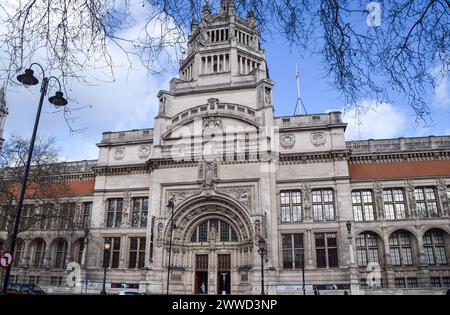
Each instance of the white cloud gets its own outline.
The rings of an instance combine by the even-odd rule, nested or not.
[[[343,112],[343,120],[348,123],[346,134],[347,140],[380,139],[399,137],[406,131],[406,126],[407,118],[400,110],[389,103],[377,103],[366,100],[360,103],[359,111],[353,108]]]

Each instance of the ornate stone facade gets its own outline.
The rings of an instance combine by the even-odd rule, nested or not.
[[[260,49],[258,32],[252,13],[246,18],[236,16],[233,2],[224,0],[218,13],[205,6],[201,22],[193,21],[186,59],[181,61],[179,78],[171,80],[169,91],[161,91],[158,95],[160,105],[154,128],[103,133],[98,161],[72,163],[64,175],[77,193],[77,215],[91,223],[75,231],[31,231],[20,236],[23,244],[19,265],[12,270],[16,281],[23,282],[40,277],[40,285],[47,290],[68,291],[73,289],[57,283],[68,272],[54,267],[57,239],[67,240],[66,261],[82,261],[82,279],[87,281],[86,292],[100,292],[103,273],[103,242],[111,239],[113,248],[108,271],[108,284],[114,287],[134,287],[151,294],[166,293],[170,257],[169,291],[173,293],[260,294],[261,261],[258,252],[258,239],[265,238],[267,246],[265,265],[266,292],[273,294],[300,292],[302,261],[304,261],[307,294],[313,294],[314,286],[324,294],[342,294],[345,289],[354,294],[441,293],[449,282],[450,226],[449,196],[450,190],[450,137],[405,138],[384,140],[345,141],[345,126],[339,112],[274,118],[273,83],[268,76],[264,50]],[[34,264],[40,245],[45,244],[44,265]]]

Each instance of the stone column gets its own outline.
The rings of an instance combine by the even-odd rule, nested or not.
[[[388,288],[393,288],[395,287],[394,282],[395,275],[393,269],[391,258],[390,251],[388,236],[384,235],[386,236],[383,236],[383,241],[385,257],[386,280],[388,282],[383,285]]]

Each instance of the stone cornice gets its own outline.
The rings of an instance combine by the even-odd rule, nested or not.
[[[107,166],[98,166],[94,168],[94,171],[96,176],[114,175],[121,175],[140,174],[149,173],[149,168],[147,164],[134,164],[133,165],[129,165]]]
[[[295,153],[286,153],[280,154],[279,160],[281,165],[295,164],[304,163],[317,163],[337,161],[347,161],[350,157],[350,150],[334,150],[332,151],[315,152]]]

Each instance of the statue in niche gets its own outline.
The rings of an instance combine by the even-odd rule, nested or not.
[[[216,225],[212,224],[210,229],[209,238],[210,241],[216,241],[217,232],[217,228]]]
[[[212,189],[213,187],[214,181],[217,177],[218,167],[216,162],[214,161],[201,161],[199,167],[199,176],[202,181],[203,179],[203,189]]]
[[[265,104],[271,104],[271,90],[269,88],[265,88]]]
[[[261,225],[259,220],[256,220],[255,223],[255,234],[256,238],[260,237],[261,235]]]
[[[166,99],[167,98],[164,97],[160,98],[160,106],[159,108],[160,114],[164,114],[165,112],[166,106],[165,108],[166,103]]]

